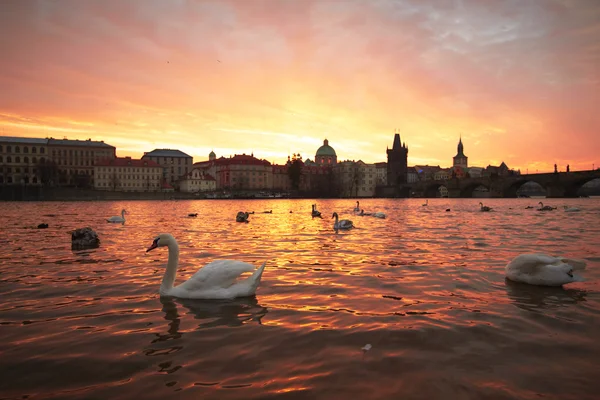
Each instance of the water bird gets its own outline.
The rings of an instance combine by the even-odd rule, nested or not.
[[[158,247],[168,247],[168,260],[165,273],[162,280],[159,292],[161,296],[172,296],[180,298],[199,299],[229,299],[239,297],[246,297],[254,295],[259,284],[266,264],[265,261],[258,269],[252,264],[236,260],[216,260],[204,266],[186,281],[174,287],[179,257],[179,247],[177,241],[171,234],[164,233],[159,235],[153,240],[152,245],[145,251],[148,252]],[[252,275],[242,280],[237,280],[244,272],[252,272]]]
[[[444,210],[447,212],[450,212],[452,210],[448,208],[449,209]]]
[[[357,215],[362,216],[370,216],[373,214],[369,213],[365,213],[364,210],[360,210],[360,213]]]
[[[36,227],[39,229],[44,229],[48,228],[49,225],[46,223],[41,223]]]
[[[576,212],[581,211],[580,208],[576,207],[571,207],[564,205],[566,206],[563,206],[565,212]]]
[[[428,206],[428,199],[425,200],[427,201],[423,204],[421,205],[424,206]]]
[[[534,207],[529,205],[524,208],[526,209],[533,209]]]
[[[236,216],[236,222],[249,222],[248,220],[249,214],[248,212],[239,211]]]
[[[492,209],[492,208],[488,206],[484,206],[482,202],[479,203],[480,207],[480,211],[484,212],[491,211]]]
[[[268,214],[272,214],[272,210],[267,210],[269,211],[263,211],[263,213]]]
[[[190,213],[189,212],[188,217],[197,217],[198,215],[198,213]]]
[[[316,205],[317,204],[313,204],[312,207],[312,214],[311,212],[312,217],[322,217],[321,214],[321,212],[317,210]]]
[[[510,280],[534,285],[547,286],[560,286],[572,282],[583,281],[583,278],[573,273],[585,269],[586,261],[559,257],[553,257],[548,255],[536,253],[530,254],[522,254],[516,257],[506,265],[505,269],[506,277]]]
[[[337,212],[332,213],[332,218],[335,218],[335,220],[333,228],[336,230],[340,229],[343,230],[347,230],[353,228],[353,223],[351,220],[345,219],[339,220],[339,218]]]
[[[545,207],[541,201],[538,203],[540,206],[540,208],[538,208],[538,211],[551,211],[555,209],[556,209],[556,207],[546,206]]]
[[[124,223],[125,221],[125,214],[128,212],[124,209],[122,209],[121,214],[121,216],[113,216],[107,219],[107,222],[114,223]]]
[[[361,210],[359,206],[359,201],[356,201],[356,206],[353,211],[358,212],[362,211]]]
[[[374,212],[372,215],[372,216],[377,218],[384,219],[386,218],[386,214],[382,212]]]
[[[99,247],[100,240],[97,234],[91,227],[86,227],[77,229],[71,232],[72,249],[82,249],[95,248]]]

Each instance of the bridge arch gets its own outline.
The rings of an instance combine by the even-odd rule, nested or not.
[[[484,187],[485,188],[489,191],[490,190],[490,186],[481,182],[482,181],[479,181],[475,182],[471,182],[460,188],[460,197],[465,198],[472,198],[475,190],[476,189],[480,187]]]
[[[565,186],[565,192],[564,197],[578,197],[580,191],[584,185],[592,181],[600,178],[592,176],[587,177],[576,180]]]
[[[542,188],[544,192],[547,192],[547,188],[542,182],[538,182],[537,180],[525,177],[527,178],[518,179],[510,183],[510,184],[503,188],[502,192],[503,198],[514,198],[518,197],[517,193],[525,184],[530,183],[535,183]]]
[[[425,197],[429,198],[433,198],[440,197],[440,188],[444,188],[448,189],[448,187],[444,184],[440,182],[436,182],[430,184],[426,186],[424,193]]]

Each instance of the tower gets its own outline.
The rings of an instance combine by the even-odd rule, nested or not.
[[[462,142],[462,138],[460,136],[459,142],[457,148],[457,155],[453,157],[453,168],[460,167],[465,170],[468,168],[468,157],[464,155],[463,151],[464,151]]]
[[[400,136],[399,133],[395,133],[392,149],[387,148],[387,179],[388,185],[393,185],[402,184],[407,182],[407,161],[408,149],[405,143],[401,144]]]

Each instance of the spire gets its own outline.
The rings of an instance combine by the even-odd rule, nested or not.
[[[457,147],[457,156],[464,156],[463,152],[464,150],[462,142],[462,134],[459,139],[459,143]]]
[[[398,150],[401,148],[401,144],[400,137],[399,133],[395,133],[394,138],[392,150]]]

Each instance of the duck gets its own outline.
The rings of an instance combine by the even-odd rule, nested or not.
[[[533,285],[546,286],[561,286],[565,284],[584,280],[583,278],[575,274],[574,271],[580,271],[586,268],[586,262],[582,260],[572,259],[561,257],[555,257],[539,253],[532,253],[530,254],[521,254],[516,257],[506,265],[505,270],[506,276],[509,280]]]
[[[359,201],[356,201],[356,206],[353,211],[356,212],[360,212],[361,210],[359,206]]]
[[[345,219],[339,220],[339,218],[337,212],[332,213],[332,218],[335,218],[335,220],[333,228],[336,230],[340,229],[343,230],[347,230],[353,228],[353,223],[351,220]]]
[[[121,214],[121,216],[113,216],[107,219],[107,222],[112,223],[124,223],[125,221],[125,217],[124,217],[127,212],[125,209],[122,209]]]
[[[42,223],[38,224],[37,228],[40,229],[45,229],[49,227],[50,226],[46,223]]]
[[[376,218],[384,219],[386,218],[386,214],[382,212],[375,212],[371,215]]]
[[[249,213],[247,212],[239,211],[236,216],[236,222],[244,222],[248,223],[249,221],[248,222]]]
[[[316,204],[313,204],[312,207],[312,214],[311,212],[312,217],[322,217],[320,212],[316,209]]]
[[[197,217],[198,215],[198,213],[190,213],[189,212],[188,217]]]
[[[576,207],[571,207],[564,205],[566,206],[563,206],[565,212],[576,212],[581,211],[580,208]]]
[[[556,207],[546,206],[545,207],[541,201],[538,203],[540,206],[541,207],[536,210],[541,211],[551,211],[555,209],[556,209]]]
[[[263,211],[264,214],[272,214],[272,210],[267,210],[269,211]]]
[[[485,212],[491,211],[492,209],[492,208],[488,206],[484,206],[482,202],[479,203],[480,207],[480,211]]]
[[[160,247],[168,247],[168,260],[165,272],[159,290],[160,296],[171,296],[179,298],[215,300],[254,296],[260,283],[266,262],[257,268],[252,264],[236,260],[214,260],[200,269],[186,281],[176,286],[174,285],[177,271],[179,256],[179,246],[175,238],[170,233],[162,233],[155,238],[146,253]],[[252,275],[242,280],[237,280],[244,272],[252,272]]]

